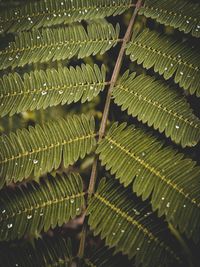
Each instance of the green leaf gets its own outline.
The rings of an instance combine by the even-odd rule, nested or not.
[[[36,62],[42,63],[61,60],[70,59],[74,56],[78,56],[78,58],[83,58],[91,55],[102,54],[104,53],[119,42],[119,27],[118,23],[115,29],[111,24],[106,24],[92,23],[87,26],[87,30],[85,30],[83,26],[79,24],[52,29],[49,28],[40,30],[35,30],[31,32],[21,32],[15,37],[15,41],[10,43],[9,46],[0,52],[0,69],[5,69],[9,67],[13,69],[17,67],[22,67],[27,64],[38,63]]]
[[[171,0],[161,0],[163,1],[155,0],[146,0],[144,4],[139,11],[139,14],[154,19],[159,23],[171,26],[185,33],[191,33],[192,36],[199,38],[200,36],[200,16],[199,18],[200,10],[200,5],[196,3],[192,3],[187,0],[181,0],[177,1]]]
[[[173,77],[174,81],[191,94],[197,93],[195,94],[200,98],[200,56],[199,52],[186,42],[182,43],[171,37],[157,33],[157,32],[146,29],[128,44],[127,51],[126,50],[127,55],[130,55],[131,60],[135,61],[139,64],[143,63],[143,66],[147,69],[154,67],[154,71],[160,73],[158,74],[163,75],[166,80]]]
[[[86,154],[90,153],[96,144],[95,135],[95,127],[93,118],[90,119],[83,115],[79,116],[74,115],[69,117],[66,119],[61,119],[47,123],[42,126],[37,125],[33,128],[19,130],[15,133],[11,133],[7,135],[0,136],[0,189],[5,183],[7,184],[25,179],[32,175],[36,178],[43,174],[59,167],[62,161],[65,168],[67,167],[75,162],[80,158],[84,158]]]
[[[71,1],[67,0],[45,0],[37,2],[29,2],[21,7],[2,10],[0,16],[0,32],[14,32],[40,28],[63,24],[63,23],[67,24],[78,21],[85,20],[97,19],[102,18],[113,15],[117,15],[122,14],[125,10],[129,9],[133,5],[131,0],[100,0],[75,0]]]
[[[163,147],[162,143],[142,130],[131,127],[126,127],[125,123],[118,126],[115,122],[111,128],[105,138],[100,143],[97,149],[97,153],[100,153],[100,158],[102,165],[106,165],[106,169],[110,171],[125,187],[131,184],[134,192],[144,200],[150,197],[153,210],[158,210],[158,216],[165,214],[167,221],[171,223],[176,227],[178,226],[181,232],[185,232],[188,238],[193,238],[194,241],[198,241],[200,236],[200,167],[196,166],[196,162],[184,157],[184,155],[179,153],[170,147]]]
[[[90,253],[92,255],[88,255],[84,257],[83,261],[84,263],[80,266],[89,267],[121,267],[121,263],[123,262],[124,266],[128,267],[132,267],[136,266],[133,263],[133,262],[128,261],[128,259],[120,253],[116,254],[114,250],[115,249],[109,249],[105,247],[101,247],[95,250]]]
[[[61,103],[62,105],[66,103],[69,104],[81,100],[81,102],[91,101],[94,97],[98,95],[100,91],[104,89],[106,84],[105,79],[106,73],[104,64],[101,69],[101,71],[97,65],[91,66],[82,64],[81,67],[75,67],[65,68],[51,69],[36,71],[24,74],[23,78],[17,73],[5,75],[0,80],[0,116],[2,117],[8,114],[12,115],[16,113],[19,113],[24,111],[45,108],[51,106],[55,106]]]
[[[34,246],[30,244],[26,244],[22,246],[12,246],[8,244],[1,245],[0,254],[0,267],[11,267],[15,266],[24,267],[31,267],[60,266],[71,267],[72,257],[71,244],[63,239],[64,238],[59,237],[53,238],[45,237],[42,239],[37,240],[34,242]]]
[[[127,71],[116,85],[113,91],[114,101],[120,106],[122,110],[127,110],[128,114],[134,117],[137,116],[138,120],[148,124],[148,126],[152,126],[160,132],[165,131],[165,135],[177,143],[180,143],[183,147],[196,145],[200,139],[200,121],[193,113],[185,97],[179,94],[176,90],[160,80],[155,80],[155,78],[143,74],[136,77],[136,73],[129,74]]]
[[[80,214],[84,204],[84,196],[81,176],[72,173],[68,176],[64,174],[54,177],[49,175],[48,178],[42,180],[39,184],[35,182],[29,183],[26,185],[22,185],[13,189],[6,188],[0,192],[0,221],[1,225],[0,240],[12,240],[23,237],[25,235],[32,235],[39,233],[43,230],[46,232],[51,228],[55,228],[57,225],[61,226],[75,216]]]
[[[112,181],[107,182],[103,179],[94,195],[90,200],[87,214],[89,215],[89,224],[95,235],[100,234],[101,239],[105,239],[106,245],[116,248],[116,251],[120,251],[128,255],[129,259],[135,257],[136,265],[137,267],[141,263],[145,266],[179,266],[180,259],[177,255],[173,248],[169,246],[168,242],[166,241],[167,229],[166,225],[152,214],[147,204],[143,203],[134,197],[133,197],[131,193]],[[175,261],[176,265],[172,265]]]

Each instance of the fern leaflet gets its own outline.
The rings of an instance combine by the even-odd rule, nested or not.
[[[36,62],[43,63],[51,61],[56,61],[70,59],[74,56],[78,55],[78,58],[83,58],[91,55],[102,54],[104,53],[119,42],[119,27],[118,23],[115,29],[111,24],[104,24],[94,23],[87,26],[87,30],[86,31],[82,25],[74,25],[67,27],[67,26],[54,29],[46,28],[48,29],[37,30],[30,32],[24,32],[20,33],[15,37],[15,41],[10,43],[9,46],[0,52],[0,69],[5,69],[9,67],[13,69],[17,67],[22,67],[27,64],[38,63]]]
[[[43,0],[38,2],[30,2],[18,8],[13,8],[7,9],[1,12],[0,17],[0,31],[3,32],[7,31],[10,32],[15,32],[33,29],[37,29],[43,27],[48,27],[65,23],[69,24],[76,21],[96,19],[102,18],[113,15],[118,15],[122,13],[133,5],[131,0],[100,0],[75,0],[71,1],[67,0],[47,0],[45,1]]]
[[[76,174],[70,174],[69,176],[56,174],[56,177],[50,176],[46,179],[42,180],[39,184],[35,182],[29,183],[27,186],[23,185],[18,187],[13,190],[5,189],[0,192],[0,221],[1,225],[0,240],[11,240],[22,237],[27,234],[32,235],[39,233],[43,230],[46,232],[51,228],[55,228],[57,225],[61,226],[70,219],[81,213],[82,208],[84,204],[84,197],[82,181],[81,177]]]
[[[24,74],[23,78],[17,73],[5,75],[0,80],[0,116],[3,117],[9,113],[11,115],[25,111],[44,108],[51,106],[55,106],[61,103],[62,105],[66,103],[69,104],[81,100],[82,104],[86,101],[91,101],[94,97],[98,95],[100,91],[104,89],[106,84],[105,79],[106,72],[104,66],[102,66],[101,71],[97,65],[91,66],[82,64],[82,66],[74,68],[73,67],[67,68],[49,69],[45,71],[42,70]]]
[[[61,266],[70,267],[72,262],[72,256],[71,245],[69,241],[67,241],[60,237],[54,238],[45,237],[34,242],[34,245],[28,244],[21,246],[12,246],[7,244],[1,247],[0,252],[0,256],[1,260],[0,263],[0,267],[11,267],[15,266],[24,267],[34,267],[38,266],[42,267],[47,266]]]
[[[143,6],[138,13],[154,19],[160,23],[171,26],[177,28],[185,33],[191,33],[195,37],[200,38],[200,20],[199,16],[200,10],[200,5],[192,3],[187,0],[161,0],[163,1],[155,0],[146,0]]]
[[[148,69],[154,66],[154,71],[159,73],[161,75],[166,79],[173,77],[174,81],[191,94],[197,93],[195,94],[200,98],[200,56],[197,50],[194,49],[186,43],[182,43],[178,42],[174,39],[165,35],[162,35],[154,31],[146,29],[134,39],[129,43],[126,52],[128,56],[129,54],[132,61],[136,61],[140,64],[142,62],[144,67]]]
[[[122,78],[118,82],[113,91],[114,100],[116,104],[120,105],[122,110],[127,110],[128,114],[135,116],[144,123],[148,122],[148,126],[152,126],[161,132],[165,131],[166,136],[170,138],[177,143],[181,143],[182,147],[196,145],[200,139],[200,120],[194,115],[185,98],[172,89],[167,85],[161,81],[147,75],[140,75],[136,77],[136,73],[129,74],[127,71]]]
[[[96,143],[94,129],[95,131],[94,118],[89,119],[83,115],[79,116],[74,115],[69,117],[65,120],[61,119],[57,121],[52,121],[43,125],[42,127],[38,125],[34,128],[29,126],[29,130],[23,129],[9,135],[4,135],[0,137],[0,187],[2,187],[5,183],[8,184],[12,182],[22,181],[32,175],[36,178],[43,174],[59,167],[61,163],[66,167],[78,160],[79,157],[82,158],[93,149]]]
[[[88,223],[93,230],[95,235],[100,234],[101,239],[105,239],[106,244],[111,247],[115,247],[116,251],[120,251],[128,255],[129,259],[133,258],[135,255],[136,266],[143,262],[143,266],[166,266],[176,262],[178,267],[180,259],[176,254],[172,248],[164,241],[163,232],[167,232],[167,227],[161,223],[161,221],[157,219],[146,204],[141,205],[141,202],[138,203],[138,199],[134,198],[130,192],[122,189],[123,188],[112,181],[108,182],[102,180],[97,190],[89,203],[88,211],[89,219]],[[155,230],[159,228],[160,233],[162,231],[160,234]]]
[[[178,226],[181,232],[185,232],[187,236],[195,241],[199,241],[200,225],[200,182],[199,177],[200,173],[200,169],[195,162],[190,159],[184,158],[183,154],[178,153],[170,147],[163,148],[162,143],[142,130],[131,127],[126,128],[126,124],[117,125],[115,122],[109,131],[104,140],[101,141],[96,153],[100,153],[100,158],[102,165],[106,165],[106,169],[116,176],[125,187],[132,183],[133,191],[144,200],[150,197],[153,210],[158,210],[158,216],[165,214],[168,221],[172,223],[175,227]]]

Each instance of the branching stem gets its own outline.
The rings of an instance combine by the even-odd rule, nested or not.
[[[138,0],[135,6],[134,12],[128,26],[127,30],[123,39],[121,48],[114,68],[110,84],[107,95],[105,104],[101,123],[99,132],[99,136],[98,141],[102,140],[103,136],[104,138],[106,128],[109,111],[111,102],[112,92],[117,80],[122,65],[124,54],[125,54],[126,46],[129,41],[131,37],[132,29],[136,19],[139,10],[142,4],[142,0]],[[90,199],[90,196],[94,193],[96,181],[97,174],[98,156],[96,155],[93,163],[90,180],[88,191],[88,196]],[[87,224],[86,219],[85,219],[81,235],[80,245],[78,254],[79,258],[82,258],[84,253],[85,242],[87,231]]]

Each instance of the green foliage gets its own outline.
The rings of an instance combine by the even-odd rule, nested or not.
[[[83,66],[74,68],[59,67],[58,70],[54,69],[48,69],[45,71],[41,70],[23,74],[23,78],[17,73],[11,73],[8,75],[4,75],[2,79],[0,79],[1,100],[0,113],[2,117],[9,113],[11,115],[25,111],[30,110],[45,108],[49,106],[55,106],[61,103],[62,105],[67,104],[81,100],[82,104],[86,101],[91,101],[94,97],[98,95],[100,91],[104,89],[106,84],[105,80],[106,70],[104,64],[101,69],[96,65],[93,66],[81,64]]]
[[[12,240],[18,238],[20,238],[25,235],[32,235],[39,233],[43,230],[46,232],[51,228],[55,228],[57,225],[61,226],[70,219],[81,213],[81,211],[84,205],[84,197],[82,181],[80,176],[72,173],[68,176],[64,174],[54,177],[49,175],[48,178],[44,179],[39,183],[34,182],[11,189],[5,189],[0,192],[0,219],[1,225],[0,240]]]
[[[120,254],[115,255],[117,254],[114,251],[114,249],[108,249],[104,247],[99,248],[99,249],[92,251],[92,254],[87,257],[87,255],[84,259],[83,262],[84,262],[82,266],[87,267],[114,267],[121,266],[121,262],[122,263],[127,267],[133,267],[136,265],[130,263]]]
[[[150,197],[153,210],[158,210],[158,216],[165,214],[167,221],[173,223],[174,227],[178,226],[181,232],[185,232],[187,236],[195,241],[199,241],[200,233],[199,221],[200,221],[200,169],[192,159],[185,158],[183,154],[178,153],[170,147],[163,147],[162,143],[142,130],[131,127],[126,128],[126,123],[119,125],[116,122],[110,129],[105,138],[100,143],[97,149],[97,153],[100,153],[100,158],[102,165],[106,165],[106,169],[110,171],[126,187],[132,183],[132,188],[134,192],[144,200]]]
[[[179,258],[170,246],[166,243],[162,233],[158,234],[156,230],[159,226],[160,231],[167,231],[167,229],[151,212],[147,204],[141,205],[141,202],[138,203],[137,199],[132,196],[129,191],[123,190],[123,188],[112,181],[108,182],[102,180],[97,190],[89,203],[88,211],[89,219],[89,224],[93,230],[95,235],[100,234],[102,239],[105,239],[105,243],[111,247],[115,246],[116,251],[121,251],[126,254],[131,258],[136,257],[136,266],[143,262],[143,266],[169,266],[174,262],[179,266]]]
[[[197,93],[195,94],[200,98],[200,55],[197,49],[191,47],[188,43],[182,43],[171,37],[146,29],[141,33],[136,38],[131,40],[127,48],[127,55],[130,55],[131,61],[137,61],[138,64],[143,64],[143,67],[148,69],[154,66],[154,71],[160,73],[158,74],[163,75],[166,80],[173,77],[174,81],[191,94]]]
[[[193,147],[200,142],[200,122],[196,105],[200,94],[200,56],[198,48],[199,42],[199,4],[193,4],[186,0],[151,0],[121,0],[1,0],[0,6],[9,7],[0,10],[0,117],[3,122],[0,127],[0,176],[0,267],[15,266],[31,267],[46,266],[71,266],[76,262],[78,266],[115,267],[120,266],[155,267],[194,266],[195,258],[190,251],[190,247],[196,249],[192,241],[199,242],[200,232],[200,168],[188,155],[197,158],[198,147],[183,149],[187,146]],[[116,107],[112,101],[121,106],[121,110],[158,131],[154,137],[140,128],[149,128],[138,123],[139,127],[127,126],[126,121],[134,121]],[[181,147],[174,148],[164,146],[165,135]],[[109,181],[98,179],[98,170],[103,175],[109,170]],[[62,239],[54,237],[60,235],[66,239],[72,236],[72,248]],[[165,25],[170,25],[175,28],[161,26],[143,16],[149,17]],[[134,73],[127,72],[119,78],[129,64]],[[121,14],[127,10],[124,17],[105,18]],[[123,59],[126,53],[134,63],[127,58],[123,67]],[[103,92],[102,96],[96,97],[107,87],[109,92]],[[68,112],[82,115],[66,116]],[[96,130],[93,115],[97,121]],[[144,15],[137,19],[138,13]],[[117,183],[112,175],[122,184]],[[186,90],[181,92],[179,86]],[[53,236],[51,240],[45,236]],[[117,48],[110,52],[113,47]]]
[[[127,112],[133,116],[137,116],[139,120],[157,129],[161,132],[165,131],[165,135],[177,143],[181,143],[182,147],[196,145],[200,139],[200,120],[194,115],[187,102],[186,98],[180,95],[175,89],[170,87],[165,83],[159,80],[155,80],[155,78],[144,74],[136,77],[136,73],[129,74],[129,72],[126,72],[116,85],[113,91],[114,100],[116,104],[120,105],[122,110],[127,110]]]
[[[19,247],[15,246],[13,247],[6,245],[2,246],[0,250],[0,256],[1,260],[0,263],[0,267],[6,267],[4,266],[11,267],[15,266],[24,267],[34,267],[38,266],[42,267],[49,266],[62,266],[69,267],[71,266],[72,258],[71,245],[69,241],[67,243],[63,238],[59,237],[53,238],[45,237],[34,242],[34,246],[26,243],[23,247]]]
[[[140,9],[139,14],[144,14],[146,17],[154,19],[162,24],[169,25],[182,31],[185,33],[190,33],[194,36],[198,38],[200,37],[200,16],[199,18],[200,10],[200,5],[192,3],[187,0],[145,0],[144,6]]]
[[[4,135],[0,137],[0,187],[4,186],[4,183],[8,184],[12,182],[22,181],[23,179],[27,178],[31,175],[38,177],[43,174],[59,167],[61,163],[66,167],[75,162],[80,158],[84,158],[94,147],[96,143],[94,129],[95,131],[94,118],[88,119],[85,115],[79,116],[74,115],[74,116],[69,117],[65,120],[61,119],[47,123],[42,126],[36,125],[35,128],[29,126],[29,130],[23,129],[9,135]]]
[[[102,54],[118,43],[119,29],[118,23],[115,29],[111,24],[110,24],[91,23],[87,27],[86,31],[83,26],[78,24],[76,25],[67,26],[54,29],[48,28],[40,30],[36,30],[31,32],[22,32],[15,36],[15,41],[10,43],[9,46],[0,52],[0,69],[2,70],[10,67],[13,69],[17,67],[22,67],[27,64],[38,63],[43,63],[51,61],[57,61],[66,59],[70,59],[77,55],[80,59],[91,55]]]
[[[14,32],[35,29],[57,25],[64,23],[66,24],[78,21],[95,19],[102,18],[113,15],[117,15],[122,13],[133,5],[131,0],[83,0],[71,0],[73,1],[65,0],[42,0],[38,3],[30,2],[21,7],[5,10],[0,13],[0,32],[8,31],[9,32]]]

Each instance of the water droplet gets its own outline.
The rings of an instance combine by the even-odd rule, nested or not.
[[[112,233],[114,237],[116,234],[115,232]]]
[[[170,202],[168,202],[166,206],[168,209],[170,206]]]
[[[3,214],[7,211],[5,210],[6,209],[2,210],[2,214]]]
[[[163,197],[160,199],[164,200],[166,198]]]
[[[110,148],[112,149],[113,147],[111,144]]]
[[[27,215],[27,219],[30,220],[32,217],[32,215]]]
[[[74,203],[74,199],[71,199],[70,202],[72,205]]]
[[[185,22],[188,24],[191,22],[188,20]]]
[[[120,231],[123,233],[126,231],[123,229]]]
[[[180,72],[180,75],[183,75],[183,72]]]
[[[176,124],[175,128],[178,129],[181,127],[177,125]]]
[[[11,223],[7,225],[7,228],[10,229],[12,228],[13,224]]]
[[[136,250],[139,251],[140,249],[138,246]]]
[[[186,208],[186,205],[184,203],[183,207]]]
[[[35,158],[33,161],[34,164],[37,164],[38,162],[37,158],[36,160]]]
[[[42,91],[42,95],[46,95],[47,93],[47,91]]]
[[[59,94],[63,94],[63,90],[59,90]]]

